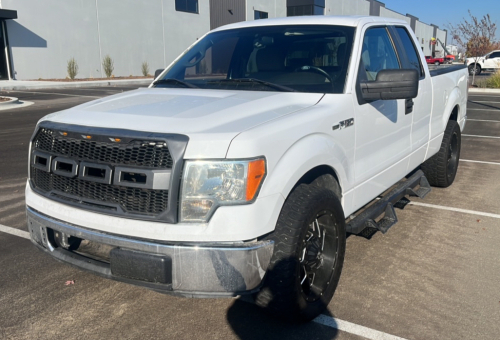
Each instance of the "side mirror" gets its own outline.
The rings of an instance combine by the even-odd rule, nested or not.
[[[163,69],[158,69],[155,71],[154,78],[155,79],[165,70]]]
[[[362,97],[366,102],[381,100],[410,99],[414,98],[418,95],[419,75],[418,71],[413,69],[388,69],[379,71],[375,81],[361,81],[360,85]]]

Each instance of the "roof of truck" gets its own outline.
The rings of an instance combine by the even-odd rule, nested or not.
[[[226,25],[213,30],[214,31],[218,31],[239,28],[262,26],[291,25],[329,25],[352,26],[352,27],[361,26],[368,23],[379,23],[388,24],[393,23],[402,24],[409,24],[404,20],[384,17],[372,16],[295,16],[293,17],[288,17],[247,21]]]

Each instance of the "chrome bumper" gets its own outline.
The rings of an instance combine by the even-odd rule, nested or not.
[[[57,259],[105,277],[147,287],[155,290],[187,296],[234,296],[257,291],[271,260],[274,245],[272,241],[208,244],[166,244],[108,234],[78,226],[54,219],[27,206],[28,229],[33,243]],[[100,261],[81,255],[57,245],[53,238],[54,232],[100,244],[113,247],[123,255],[115,257],[111,256],[109,262]],[[159,268],[163,275],[158,276],[147,274]],[[131,268],[132,274],[123,274],[123,268]],[[148,257],[154,261],[149,269]],[[144,272],[150,277],[140,277]],[[165,279],[157,280],[156,276]]]

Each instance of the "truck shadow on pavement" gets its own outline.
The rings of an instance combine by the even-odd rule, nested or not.
[[[322,325],[313,321],[303,324],[295,324],[279,320],[268,315],[259,307],[253,304],[239,300],[236,300],[229,309],[227,315],[227,320],[230,326],[239,339],[246,340],[287,339],[335,339],[338,333],[337,329]],[[323,313],[329,315],[328,310]]]
[[[269,314],[262,308],[252,303],[253,299],[250,297],[246,297],[234,301],[227,312],[227,319],[228,323],[236,335],[243,340],[287,339],[335,339],[338,333],[334,319],[329,319],[330,326],[326,326],[313,321],[306,323],[294,323],[289,321],[281,320]],[[328,309],[325,309],[322,314],[328,316],[332,316]],[[280,264],[275,264],[274,269],[280,271]],[[271,295],[276,297],[276,293],[271,289]],[[269,305],[273,305],[273,300],[270,300]],[[272,274],[270,270],[266,275]]]

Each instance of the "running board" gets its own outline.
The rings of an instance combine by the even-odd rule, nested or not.
[[[405,204],[396,204],[402,200],[408,201],[405,196],[411,196],[423,198],[432,190],[422,170],[418,170],[414,174],[404,181],[399,182],[393,189],[382,197],[376,202],[363,211],[353,219],[346,225],[346,232],[353,234],[363,234],[367,237],[370,233],[363,233],[364,229],[374,230],[378,230],[385,234],[389,228],[396,224],[398,220],[393,206],[404,207]],[[376,219],[383,215],[380,220],[376,221]]]

